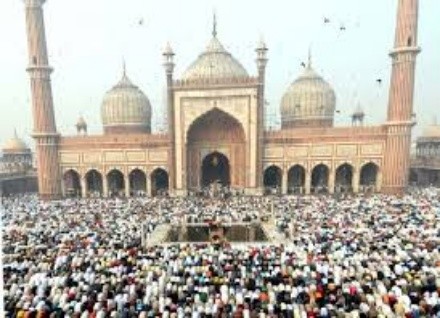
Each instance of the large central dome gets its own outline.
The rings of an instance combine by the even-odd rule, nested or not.
[[[151,105],[146,95],[135,85],[128,78],[124,67],[124,71],[121,80],[109,91],[105,94],[101,108],[104,131],[107,134],[134,133],[150,133],[151,129]]]
[[[335,109],[336,101],[335,93],[329,83],[325,81],[322,77],[313,70],[309,56],[309,62],[305,69],[303,74],[298,77],[289,87],[283,97],[281,103],[282,128],[307,127],[329,127],[333,126],[333,121]]]
[[[186,80],[205,79],[213,79],[242,78],[249,77],[248,73],[238,60],[233,57],[223,46],[218,39],[216,30],[214,26],[213,36],[206,48],[199,56],[182,75],[182,79]]]

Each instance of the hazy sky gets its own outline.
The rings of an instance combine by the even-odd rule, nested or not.
[[[75,0],[48,0],[44,7],[50,62],[55,70],[52,77],[56,118],[59,131],[64,134],[75,134],[74,124],[81,113],[86,119],[92,133],[101,133],[100,109],[102,97],[121,77],[122,59],[126,60],[129,78],[147,94],[153,106],[153,120],[156,125],[164,124],[164,75],[161,52],[166,42],[170,42],[176,54],[176,79],[183,72],[205,47],[211,35],[212,13],[215,8],[218,18],[218,37],[224,45],[245,67],[251,75],[256,73],[254,47],[262,34],[269,48],[269,57],[266,98],[270,104],[270,113],[278,115],[280,99],[290,83],[301,73],[300,62],[306,60],[308,47],[312,46],[314,67],[335,89],[337,97],[337,108],[341,112],[335,116],[337,124],[348,124],[349,116],[358,102],[365,108],[367,124],[376,124],[385,121],[391,64],[388,55],[393,43],[397,0],[280,0],[266,1],[244,0]],[[25,69],[27,65],[27,51],[25,29],[24,6],[21,0],[0,0],[0,36],[3,44],[0,51],[0,140],[1,144],[12,135],[14,129],[29,142],[32,129],[29,80]],[[438,113],[440,94],[440,0],[420,0],[419,43],[423,50],[418,60],[415,106],[419,124],[415,132],[420,133],[421,126],[432,123],[434,115]],[[328,17],[332,22],[324,26],[323,17]],[[341,23],[347,28],[343,33],[339,30]],[[376,78],[383,78],[382,86],[377,84]]]

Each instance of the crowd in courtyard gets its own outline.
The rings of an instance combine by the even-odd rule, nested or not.
[[[440,317],[440,190],[430,188],[414,191],[400,198],[382,195],[359,196],[339,198],[326,196],[290,196],[256,197],[234,196],[222,199],[197,197],[181,198],[71,199],[49,203],[39,202],[35,196],[4,199],[3,234],[5,306],[10,317],[229,317]],[[141,228],[145,224],[148,231],[152,232],[159,223],[206,222],[212,221],[233,222],[268,219],[276,223],[276,229],[286,236],[282,242],[227,244],[222,246],[206,243],[191,244],[187,243],[141,246]]]

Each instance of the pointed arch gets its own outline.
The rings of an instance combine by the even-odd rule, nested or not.
[[[311,180],[312,192],[317,194],[320,193],[328,193],[329,174],[330,170],[328,166],[324,164],[319,164],[314,167],[312,171]]]
[[[335,181],[335,192],[338,193],[349,193],[353,191],[353,173],[354,169],[352,165],[348,163],[344,163],[339,166],[336,170]]]
[[[169,176],[167,171],[162,168],[156,168],[151,174],[151,192],[153,196],[162,195],[166,195],[168,194],[169,186]]]
[[[107,173],[107,182],[109,194],[110,197],[113,197],[124,196],[125,185],[125,181],[124,174],[119,170],[117,169],[113,169]]]
[[[377,185],[379,170],[379,166],[376,164],[372,162],[368,162],[362,166],[360,173],[360,183],[361,187],[364,192],[375,192],[377,189]]]
[[[193,121],[188,128],[186,136],[188,143],[200,141],[204,142],[209,141],[218,141],[235,142],[245,140],[245,132],[240,121],[232,115],[218,108],[214,107],[214,108],[202,114]]]
[[[146,195],[147,187],[147,178],[145,172],[140,169],[134,169],[129,173],[130,195],[133,196],[144,196]]]
[[[70,197],[80,197],[82,193],[81,181],[81,177],[77,171],[73,169],[69,169],[64,173],[63,177],[65,196]]]
[[[275,193],[279,193],[281,189],[282,181],[282,169],[279,167],[275,165],[270,165],[272,166],[267,167],[264,172],[264,181],[263,179],[266,194]]]
[[[102,196],[103,194],[103,178],[101,173],[95,169],[91,169],[86,173],[85,178],[87,191],[87,195],[92,196]]]
[[[201,185],[204,187],[208,186],[213,183],[218,182],[224,186],[230,186],[230,167],[229,160],[226,155],[216,151],[209,154],[203,159],[202,166],[202,176]]]
[[[188,128],[186,138],[187,143],[186,162],[187,174],[187,187],[190,189],[197,189],[203,186],[203,166],[206,155],[215,151],[225,156],[228,160],[223,162],[229,167],[230,177],[227,183],[234,187],[244,187],[246,182],[246,176],[244,172],[246,165],[246,135],[242,124],[237,118],[218,108],[215,107],[204,113],[195,119]]]
[[[299,194],[303,193],[303,190],[305,186],[305,183],[306,171],[304,167],[298,164],[291,167],[288,172],[288,193],[293,194]]]

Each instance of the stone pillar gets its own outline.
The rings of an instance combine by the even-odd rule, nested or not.
[[[359,167],[355,167],[353,172],[352,187],[354,193],[359,193],[360,183],[360,169]]]
[[[288,175],[286,167],[283,171],[282,176],[282,194],[287,194],[288,190]]]
[[[128,198],[130,197],[130,182],[129,175],[125,175],[127,176],[124,176],[124,183],[125,197]]]
[[[331,168],[330,170],[329,168],[329,175],[328,190],[329,194],[333,194],[335,191],[335,177],[336,177],[335,173],[335,169]]]
[[[36,144],[37,171],[38,173],[38,186],[40,198],[44,200],[50,200],[59,198],[62,194],[62,182],[61,173],[59,165],[59,156],[58,149],[59,135],[57,131],[54,113],[51,80],[51,74],[53,70],[49,65],[44,22],[43,5],[46,0],[25,0],[26,14],[26,28],[28,43],[28,47],[29,65],[27,71],[30,76],[34,127],[32,136],[35,140]]]
[[[149,172],[146,177],[146,192],[147,196],[152,196],[152,188],[151,175]]]
[[[61,191],[62,197],[66,197],[66,181],[64,177],[63,177],[61,181]]]
[[[394,49],[390,53],[392,60],[392,68],[389,95],[388,111],[386,127],[387,131],[383,172],[383,192],[391,194],[401,194],[406,189],[408,182],[410,163],[410,158],[411,138],[412,128],[415,123],[413,112],[413,107],[415,80],[416,58],[421,50],[417,43],[418,31],[418,16],[419,0],[398,0],[398,5],[396,25]]]
[[[103,177],[103,197],[106,198],[109,196],[108,189],[108,179],[106,173]]]
[[[310,170],[306,170],[305,181],[305,185],[304,194],[309,195],[310,195],[311,191],[311,172]]]
[[[84,175],[82,178],[81,176],[81,194],[82,198],[86,198],[87,196],[87,191],[88,193],[86,178]]]

